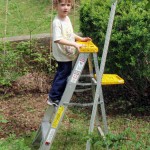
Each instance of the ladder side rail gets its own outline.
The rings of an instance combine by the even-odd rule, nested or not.
[[[98,76],[97,81],[97,89],[98,87],[97,92],[98,92],[96,97],[95,96],[94,102],[96,98],[96,101],[97,103],[93,105],[96,105],[98,104],[99,101],[101,106],[101,109],[102,117],[104,128],[104,133],[107,134],[108,132],[107,124],[106,115],[104,101],[102,89],[102,87],[99,68],[98,62],[96,58],[97,58],[96,54],[94,57],[94,61],[96,72],[96,76]],[[93,132],[94,126],[94,122],[96,115],[97,112],[98,114],[98,110],[93,109],[95,108],[93,108],[92,114],[90,127],[89,131],[92,132]],[[96,109],[98,108],[95,106]]]
[[[117,2],[117,0],[112,4],[111,8],[109,20],[106,34],[104,47],[102,57],[100,68],[99,70],[100,70],[98,74],[97,75],[97,84],[95,96],[93,108],[91,118],[90,127],[89,132],[93,132],[94,126],[94,121],[96,116],[97,108],[98,100],[100,96],[100,101],[103,101],[102,90],[101,81],[105,66],[106,58],[107,56],[109,43],[112,29],[112,27],[114,19],[115,13]],[[86,150],[90,150],[90,140],[87,141]],[[106,128],[105,131],[106,135],[108,132],[108,131]],[[105,125],[105,120],[103,120],[103,121]],[[105,106],[100,106],[103,107]]]
[[[36,133],[36,136],[35,136],[33,141],[32,142],[33,147],[36,147],[34,146],[39,147],[42,140],[42,135],[41,124]]]
[[[112,4],[111,9],[109,19],[108,25],[106,33],[105,41],[103,51],[102,58],[100,66],[100,77],[101,79],[104,71],[104,70],[107,56],[109,44],[112,30],[113,23],[115,15],[116,6],[117,4],[117,0]]]
[[[108,47],[109,47],[110,40],[112,29],[113,24],[115,15],[116,8],[117,4],[117,0],[112,4],[111,8],[109,20],[106,34],[104,46],[102,57],[100,68],[100,80],[102,80],[102,76],[104,72],[105,65],[108,51]],[[100,87],[100,102],[103,102],[101,106],[102,114],[104,116],[106,116],[105,109],[103,108],[105,108],[104,104],[104,100],[102,92],[102,87]],[[106,121],[105,117],[103,117],[104,121],[103,119],[104,127],[104,133],[107,134],[108,132],[108,130],[106,124],[107,124]],[[98,80],[98,84],[100,83]]]
[[[53,115],[53,114],[56,110],[54,106],[49,106],[46,111],[42,120],[42,122],[48,122],[52,119]]]
[[[70,101],[77,84],[77,83],[82,72],[86,62],[89,56],[89,53],[80,53],[74,68],[72,72],[70,78],[69,76],[68,82],[65,89],[64,93],[61,99],[60,103],[58,107],[58,110],[55,115],[54,120],[53,120],[50,128],[49,129],[45,139],[39,150],[48,150],[50,149],[54,139],[56,135],[56,133],[64,116],[65,112],[67,108],[68,107],[63,104],[64,102],[69,103]],[[46,143],[47,140],[50,143]]]
[[[98,63],[97,54],[93,54],[94,62],[94,63],[96,74],[97,76],[99,73],[99,67]],[[98,126],[98,130],[100,128],[100,124],[99,117],[100,119],[100,114],[98,110],[98,109],[97,107],[97,111],[93,112],[96,114],[93,114],[95,116],[96,115],[96,122]],[[97,104],[101,103],[100,104],[103,108],[102,110],[101,108],[101,112],[103,109],[103,112],[105,112],[105,108],[104,105],[101,105],[105,102],[101,101],[100,103],[99,99],[98,98],[98,103]],[[92,122],[91,120],[91,125],[90,129],[92,130],[93,127],[94,129],[94,121],[95,117],[94,116]],[[102,112],[102,118],[104,118],[104,120],[106,120],[106,116],[105,114],[104,116]],[[107,121],[105,121],[104,124],[104,125],[107,129]],[[102,96],[103,93],[100,92]],[[97,86],[98,81],[96,84]]]
[[[94,62],[96,71],[97,81],[97,85],[95,94],[93,107],[92,112],[91,118],[90,122],[89,133],[93,132],[95,119],[97,111],[98,101],[99,97],[99,93],[101,85],[102,84],[98,84],[101,82],[100,76],[99,67],[97,59],[97,55],[95,55],[97,54],[93,55],[94,59]],[[90,142],[90,139],[89,139],[86,144],[86,150],[90,150],[90,144],[91,146]]]
[[[49,106],[46,110],[46,111],[43,118],[38,130],[37,129],[36,135],[32,143],[33,146],[38,144],[39,146],[40,144],[44,139],[45,135],[44,133],[47,132],[50,125],[50,122],[48,121],[52,120],[53,115],[56,110],[55,110],[54,106]],[[45,130],[43,127],[44,124],[47,124],[46,126],[48,127],[46,128]]]
[[[94,99],[95,91],[95,86],[92,80],[92,78],[94,78],[93,66],[92,59],[92,55],[94,54],[90,54],[88,60],[89,71],[91,79],[91,83],[92,93],[93,100]]]
[[[98,62],[97,53],[94,53],[90,55],[88,59],[89,73],[90,71],[91,83],[92,95],[93,101],[94,99],[96,89],[95,86],[96,85],[94,81],[93,83],[94,76],[94,69],[96,70],[95,71],[98,71],[99,69]],[[100,115],[97,109],[96,116],[96,125],[99,126],[100,126],[100,120],[99,122]],[[93,64],[92,60],[93,62],[92,57],[94,60],[94,67],[96,68],[94,68],[93,69]]]
[[[95,68],[95,72],[98,76],[99,69],[98,60],[97,53],[93,53],[94,63]],[[98,107],[96,113],[95,111],[96,115],[95,113],[96,117],[96,121],[95,119],[96,124],[98,127],[98,131],[100,131],[99,128],[101,129],[100,126],[100,122],[99,117],[100,119],[100,114],[98,110]],[[95,86],[96,84],[97,86],[97,81],[94,82],[94,80],[93,82],[94,78],[92,78],[92,81]],[[93,126],[94,124],[94,120],[93,120],[91,125]],[[97,103],[101,105],[101,102],[100,101]],[[96,88],[94,85],[95,88],[94,94],[95,94]],[[94,101],[94,97],[95,95],[93,95],[93,99]],[[95,84],[95,82],[96,82],[96,83]],[[100,133],[101,135],[101,132]]]

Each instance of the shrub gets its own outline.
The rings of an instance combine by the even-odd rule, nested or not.
[[[149,42],[150,36],[150,9],[147,8],[148,1],[145,0],[135,3],[129,0],[124,1],[119,1],[117,6],[115,18],[110,42],[108,55],[107,59],[105,72],[114,73],[118,74],[124,78],[126,83],[125,86],[128,91],[128,98],[132,104],[148,103],[149,94],[150,72],[150,40]],[[95,0],[92,3],[92,8],[90,1],[83,3],[81,7],[80,12],[81,32],[86,36],[91,36],[93,40],[99,48],[101,50],[103,46],[107,27],[110,9],[111,5],[110,0],[103,1]],[[101,56],[101,51],[99,55]]]
[[[47,73],[55,69],[55,65],[52,69],[52,67],[50,67],[49,62],[50,56],[47,48],[40,46],[37,41],[24,41],[26,42],[14,43],[6,43],[4,48],[4,43],[0,43],[0,71],[1,69],[0,76],[0,85],[4,85],[7,86],[11,85],[12,81],[14,81],[19,77],[25,74],[30,71],[44,71]]]
[[[15,51],[12,51],[10,44],[11,43],[7,43],[5,47],[6,50],[4,52],[4,47],[2,43],[0,43],[0,70],[1,70],[0,75],[0,85],[10,85],[10,81],[13,81],[14,80],[19,76],[18,69],[17,65],[20,59],[20,55],[18,55],[19,53]]]

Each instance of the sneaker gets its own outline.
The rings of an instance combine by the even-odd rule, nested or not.
[[[52,101],[49,97],[47,100],[47,104],[49,105],[53,105],[57,107],[59,104],[59,100]]]

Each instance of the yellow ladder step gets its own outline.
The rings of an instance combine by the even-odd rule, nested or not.
[[[120,84],[124,84],[124,79],[123,79],[116,74],[103,74],[102,79],[102,85],[109,85]],[[96,73],[94,77],[96,78]]]

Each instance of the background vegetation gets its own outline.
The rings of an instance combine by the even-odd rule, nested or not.
[[[0,3],[0,39],[1,37],[0,46],[0,68],[1,72],[0,73],[0,85],[10,85],[12,81],[15,81],[19,77],[25,74],[34,70],[43,71],[49,73],[55,69],[55,63],[51,67],[49,63],[50,58],[53,59],[50,55],[50,45],[44,46],[32,37],[35,34],[46,33],[50,33],[51,24],[51,20],[54,18],[55,10],[52,11],[52,1],[41,0],[37,2],[36,0],[31,0],[23,1],[21,0],[9,1],[7,6],[7,1],[3,0]],[[12,43],[2,40],[6,37],[17,36],[21,36],[24,35],[30,35],[30,40],[28,41],[17,43]],[[76,10],[73,10],[70,16],[74,26],[75,31],[78,32],[79,30],[79,14],[77,14],[79,1],[76,1]],[[76,19],[76,24],[74,23]]]
[[[57,149],[64,150],[81,150],[85,149],[86,145],[87,138],[91,138],[91,150],[105,150],[107,145],[110,149],[117,150],[129,150],[127,149],[134,150],[149,150],[150,146],[149,136],[149,127],[150,127],[148,123],[146,123],[146,117],[142,118],[139,118],[128,115],[124,115],[122,116],[118,115],[109,117],[107,119],[109,125],[109,129],[110,131],[105,140],[98,134],[96,128],[95,129],[93,134],[88,135],[89,121],[90,120],[89,115],[89,110],[78,108],[71,108],[67,113],[61,126],[60,129],[57,134],[54,142],[51,149],[54,150],[59,150]],[[31,147],[31,145],[35,135],[35,132],[34,132],[18,138],[14,134],[10,135],[7,139],[2,139],[0,142],[0,150],[37,150],[37,148]]]
[[[50,10],[50,5],[48,1],[44,1],[42,0],[37,2],[36,0],[32,0],[20,1],[22,0],[9,1],[8,6],[8,11],[6,11],[6,2],[5,0],[1,0],[0,5],[0,13],[1,15],[0,20],[1,24],[0,25],[0,37],[4,37],[4,31],[6,24],[7,26],[7,36],[30,35],[29,34],[49,33],[50,31],[50,19],[51,15]],[[6,20],[6,13],[7,15],[7,23]]]
[[[105,72],[108,73],[116,73],[125,79],[125,88],[120,92],[123,92],[125,96],[125,100],[128,100],[132,105],[132,107],[136,105],[140,106],[144,105],[145,106],[149,104],[150,92],[150,32],[150,9],[147,8],[148,1],[146,0],[140,1],[136,3],[129,0],[124,1],[119,1],[117,7],[113,29],[110,43]],[[92,8],[90,1],[85,4],[85,3],[81,6],[80,15],[81,28],[81,32],[85,35],[91,36],[96,44],[98,45],[101,50],[99,55],[101,58],[101,54],[104,43],[107,26],[109,15],[110,7],[111,5],[109,0],[103,1],[96,0],[92,2]]]
[[[30,35],[44,33],[50,33],[50,27],[51,17],[53,17],[55,15],[51,13],[52,5],[52,1],[44,0],[38,0],[40,1],[34,0],[28,0],[24,1],[20,0],[10,1],[8,3],[8,7],[6,4],[6,0],[1,0],[0,5],[0,13],[1,17],[0,18],[0,38],[6,37],[5,36],[5,26],[7,30],[6,33],[6,35],[7,37],[23,35]],[[71,18],[74,24],[74,17],[77,17],[77,9],[76,12],[72,11],[71,16]],[[77,22],[75,26],[74,27],[76,32],[80,31],[79,30],[78,20],[77,18]],[[74,7],[78,7],[78,0],[76,3],[77,5]],[[8,11],[5,10],[9,9],[8,10]]]
[[[87,138],[91,137],[92,149],[103,149],[107,146],[113,149],[147,150],[150,148],[149,133],[149,106],[150,70],[149,66],[150,56],[150,12],[148,0],[129,0],[123,1],[119,0],[114,23],[106,66],[105,72],[118,74],[125,79],[125,86],[103,87],[105,100],[107,106],[109,130],[112,131],[107,136],[105,140],[98,136],[96,131],[94,134],[88,135],[89,117],[89,109],[71,109],[65,119],[59,132],[53,147],[54,150],[62,148],[71,149],[72,147],[76,150],[84,149]],[[32,34],[46,33],[50,33],[50,21],[52,16],[51,11],[51,1],[47,0],[25,0],[27,1],[18,0],[9,1],[8,8],[8,13],[6,10],[6,0],[0,0],[0,36],[2,42],[0,44],[0,96],[2,97],[1,101],[4,102],[13,103],[4,98],[4,96],[9,90],[3,92],[2,88],[9,87],[17,78],[30,72],[39,71],[39,72],[52,73],[55,69],[55,62],[52,67],[49,64],[49,59],[53,57],[49,53],[49,45],[45,47],[32,38]],[[83,1],[76,0],[76,12],[72,11],[71,17],[76,33],[81,31],[84,36],[91,36],[94,42],[100,48],[99,61],[101,58],[101,54],[104,42],[111,4],[115,0],[109,1],[111,0],[81,0]],[[14,131],[11,131],[15,133],[7,135],[7,138],[0,139],[0,150],[21,150],[31,150],[31,142],[34,138],[35,132],[28,133],[18,138]],[[20,35],[30,35],[31,39],[28,41],[17,43],[10,43],[3,40],[4,37],[17,36]],[[11,126],[7,123],[11,122],[4,114],[0,115],[0,124],[7,125],[10,131]],[[31,107],[23,110],[34,113],[35,109]],[[132,110],[133,110],[140,115],[135,116],[131,116]],[[4,108],[0,108],[0,113],[6,109]],[[80,7],[80,19],[79,16],[79,5]],[[3,130],[1,125],[0,131],[4,131]],[[58,139],[62,139],[61,143]],[[144,114],[144,116],[140,117],[141,115]],[[17,107],[19,102],[17,101]]]

